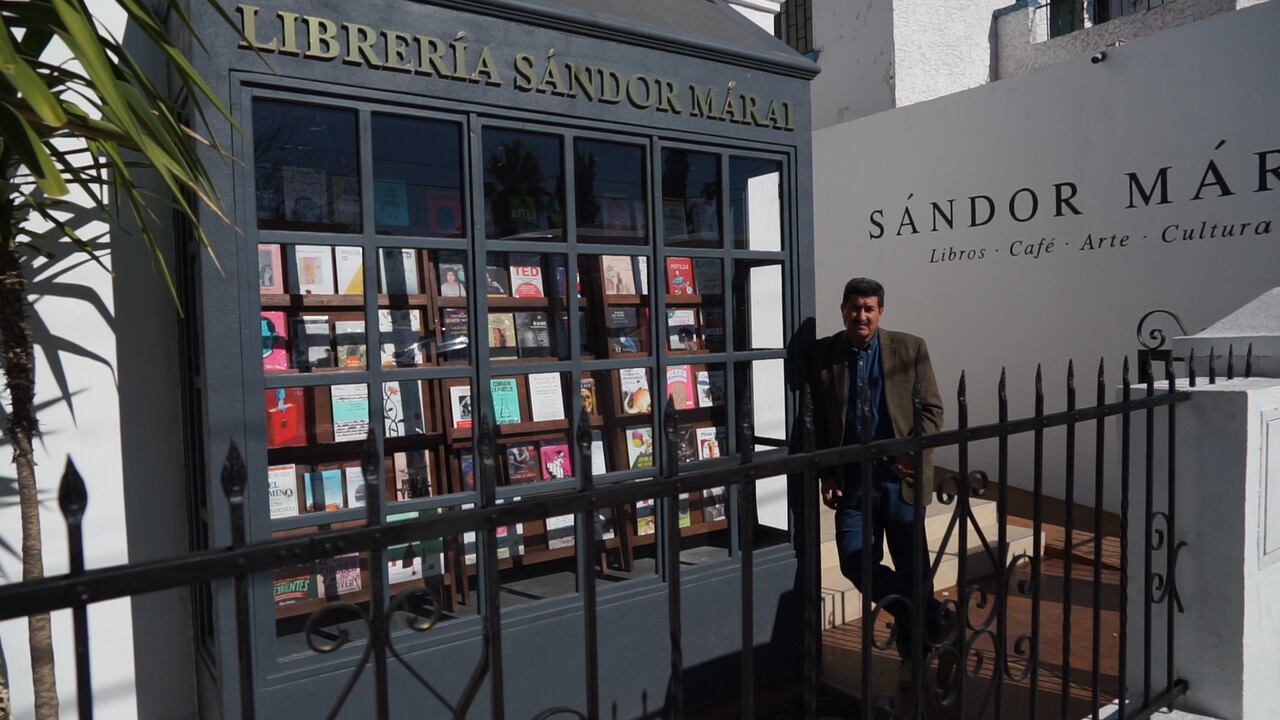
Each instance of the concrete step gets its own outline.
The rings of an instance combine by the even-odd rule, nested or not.
[[[936,548],[950,522],[955,508],[955,504],[945,505],[935,500],[926,509],[925,531],[931,548]],[[839,566],[838,552],[834,539],[834,511],[823,507],[821,523],[821,567],[824,569]],[[995,501],[972,498],[969,503],[977,525],[982,528],[992,542],[995,543],[995,533],[989,529],[997,528],[998,511]],[[958,535],[958,523],[953,535]]]
[[[862,616],[862,597],[848,579],[843,576],[837,565],[822,569],[823,628],[827,629],[858,619]],[[946,588],[958,584],[960,557],[958,550],[958,527],[934,577],[934,589]],[[971,528],[966,556],[966,576],[971,580],[991,574],[995,569],[981,542]],[[1008,549],[1006,559],[1020,553],[1031,554],[1034,548],[1034,532],[1028,528],[1009,526],[1007,532]],[[997,540],[997,528],[994,523],[982,528],[994,551]],[[890,567],[894,566],[887,552],[883,563]],[[931,557],[936,556],[936,545],[931,541]]]

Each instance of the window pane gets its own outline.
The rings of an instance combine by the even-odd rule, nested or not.
[[[662,205],[664,243],[671,245],[716,248],[723,246],[720,210],[720,191],[721,185],[720,156],[679,150],[663,150]]]
[[[563,240],[564,219],[563,215],[564,195],[562,140],[557,136],[489,128],[483,131],[485,224],[488,237],[495,239],[528,239]]]
[[[465,215],[463,205],[461,157],[461,129],[456,123],[374,114],[372,123],[373,133],[375,222],[379,234],[443,237],[461,237],[465,235]]]
[[[780,359],[735,363],[735,382],[739,396],[749,389],[752,395],[752,411],[755,437],[759,439],[769,438],[784,442],[788,439],[786,415],[788,392],[785,375],[785,361]],[[756,546],[761,547],[789,542],[785,531],[788,527],[787,484],[785,476],[760,479],[756,484]],[[757,442],[754,449],[757,453],[776,451],[776,446]]]
[[[361,228],[361,197],[358,167],[357,116],[354,111],[258,99],[253,104],[255,179],[258,226],[264,229],[336,232],[359,232]]]
[[[649,356],[652,352],[651,327],[652,298],[649,290],[652,280],[648,257],[640,255],[579,255],[580,307],[585,357],[612,359]]]
[[[355,246],[296,245],[259,244],[258,249],[259,284],[261,303],[262,368],[265,374],[280,374],[364,369],[366,365],[366,336],[363,289],[364,273],[364,249]]]
[[[664,335],[669,355],[689,355],[725,351],[724,290],[723,262],[716,258],[667,257],[666,262],[666,314],[664,325]]]
[[[645,167],[645,149],[641,146],[578,139],[575,143],[575,181],[578,236],[579,241],[624,244],[646,244],[648,237],[648,194]]]
[[[567,360],[571,355],[568,316],[568,269],[567,256],[563,254],[489,252],[486,257],[484,288],[488,312],[487,338],[490,357],[496,362],[543,362],[555,359]]]
[[[733,246],[738,249],[777,251],[782,249],[781,235],[782,209],[781,162],[740,158],[732,158],[730,162],[730,197]]]
[[[737,350],[760,349],[779,349],[784,347],[784,319],[783,306],[784,300],[783,267],[782,263],[763,263],[752,261],[736,261],[734,276],[734,343]]]
[[[269,388],[264,394],[268,473],[266,480],[269,512],[272,519],[335,511],[365,506],[364,482],[360,467],[361,451],[369,429],[370,411],[367,385],[361,383],[303,388]]]

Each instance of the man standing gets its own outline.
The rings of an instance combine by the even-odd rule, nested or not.
[[[924,433],[936,432],[942,427],[943,409],[925,341],[913,335],[880,328],[885,292],[880,282],[867,278],[852,278],[845,286],[840,307],[845,329],[817,342],[812,358],[811,377],[818,445],[821,449],[861,443],[866,430],[874,441],[911,435],[913,428],[913,387],[918,379],[922,392]],[[914,598],[912,553],[915,546],[914,492],[922,492],[921,505],[929,503],[933,490],[932,466],[927,450],[923,459],[923,477],[915,478],[915,458],[909,454],[872,461],[872,515],[864,517],[860,465],[828,469],[821,477],[822,501],[835,511],[835,525],[841,572],[862,592],[867,593],[868,581],[863,576],[863,523],[872,524],[870,597],[877,604],[892,595]],[[905,659],[911,658],[912,614],[905,603],[890,600],[884,609],[894,616],[899,654]],[[933,596],[931,584],[926,581],[926,631],[936,639],[948,613]],[[925,537],[918,538],[926,575],[930,569]],[[895,569],[884,566],[882,537],[887,543]],[[870,397],[869,413],[862,407],[863,397]],[[869,414],[870,428],[864,428],[864,418]]]

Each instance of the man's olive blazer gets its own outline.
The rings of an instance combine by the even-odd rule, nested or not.
[[[906,333],[883,329],[879,329],[880,359],[885,398],[895,438],[911,436],[913,427],[913,385],[919,377],[922,393],[922,424],[925,434],[941,430],[943,418],[943,407],[926,344],[922,338]],[[842,330],[817,342],[812,355],[811,376],[818,448],[823,449],[843,445],[848,398],[847,341],[846,331]],[[933,471],[930,451],[924,451],[923,504],[929,504],[933,493]],[[914,482],[903,482],[902,489],[904,500],[914,502]],[[833,469],[823,475],[841,480],[844,473]]]

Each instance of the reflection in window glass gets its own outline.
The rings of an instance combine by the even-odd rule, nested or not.
[[[719,156],[679,150],[664,150],[662,186],[663,202],[662,211],[664,240],[667,244],[700,247],[722,247],[722,238],[719,201],[721,181]]]
[[[735,367],[735,381],[738,395],[749,390],[752,395],[754,434],[757,439],[770,438],[784,442],[788,438],[786,412],[788,392],[785,374],[785,359],[774,359],[737,363]],[[786,532],[789,526],[788,499],[786,476],[761,479],[756,484],[756,547],[788,543]],[[776,447],[756,442],[755,452],[776,452]]]
[[[647,239],[647,194],[644,161],[645,149],[640,146],[579,139],[575,144],[575,170],[576,208],[579,239],[586,242],[644,244]]]
[[[782,209],[781,204],[781,162],[742,158],[732,158],[730,162],[730,198],[733,246],[738,249],[766,251],[777,251],[782,249],[781,236]]]
[[[383,115],[373,115],[374,194],[375,222],[379,234],[443,237],[462,237],[465,233],[462,188],[461,147],[461,128],[454,123]]]
[[[483,132],[485,225],[488,237],[495,239],[535,239],[562,240],[564,223],[563,210],[564,184],[561,139],[556,136],[489,128]]]
[[[361,211],[356,112],[294,103],[257,100],[253,107],[256,205],[259,228],[266,229],[341,232],[358,232],[361,227]]]
[[[784,347],[783,276],[783,267],[781,263],[763,263],[751,261],[737,261],[734,270],[734,335],[735,348],[739,350],[758,349],[779,349]]]

